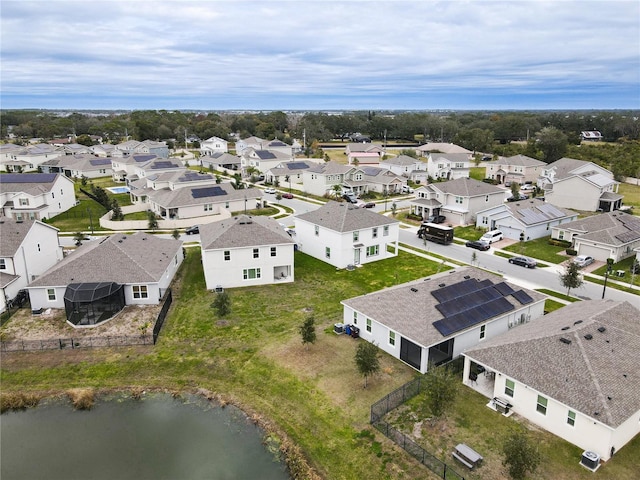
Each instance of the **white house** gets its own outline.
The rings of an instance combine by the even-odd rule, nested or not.
[[[634,255],[636,249],[640,247],[640,218],[620,211],[614,211],[578,219],[572,222],[559,225],[552,228],[551,237],[560,240],[570,241],[579,255],[588,255],[597,260],[604,261],[611,257],[615,263]]]
[[[562,158],[548,165],[542,172],[537,185],[544,190],[545,200],[557,206],[584,211],[602,211],[607,212],[619,209],[622,204],[623,195],[618,194],[619,182],[615,181],[612,173],[608,170],[590,162],[566,158]]]
[[[551,313],[531,323],[509,331],[465,351],[464,383],[490,398],[497,398],[509,403],[512,411],[538,426],[585,450],[599,454],[602,460],[607,460],[640,432],[640,371],[637,367],[640,361],[640,311],[629,303],[609,300],[593,300],[573,303]],[[490,374],[473,383],[469,378],[477,364]]]
[[[76,203],[76,199],[73,181],[61,174],[48,173],[30,173],[28,174],[6,174],[0,175],[0,215],[18,220],[41,220],[53,217],[72,208]]]
[[[113,174],[111,158],[100,158],[90,154],[77,154],[61,156],[45,162],[41,166],[42,173],[60,173],[70,178],[79,178],[83,177],[90,178],[96,178],[114,175]]]
[[[115,151],[111,154],[114,156],[120,151],[123,155],[144,154],[150,154],[167,159],[169,155],[168,145],[163,141],[145,140],[141,142],[134,140],[130,140],[116,145]]]
[[[244,149],[241,158],[243,170],[252,167],[262,173],[264,173],[282,163],[294,161],[293,155],[286,154],[279,151],[271,150],[257,150],[249,146],[248,148]]]
[[[505,189],[469,178],[460,178],[452,181],[433,183],[416,189],[415,194],[416,198],[410,202],[411,213],[426,218],[435,214],[445,215],[448,224],[457,225],[465,225],[475,223],[477,212],[502,204],[504,200]]]
[[[103,239],[85,243],[31,283],[28,288],[32,309],[65,308],[68,322],[74,326],[92,326],[111,318],[127,305],[157,305],[165,293],[184,258],[182,241],[162,238],[141,232],[130,235],[117,233]]]
[[[485,209],[477,212],[476,226],[490,230],[500,229],[505,237],[515,240],[520,240],[522,235],[524,240],[546,237],[552,235],[552,228],[575,220],[579,217],[577,213],[567,209],[560,208],[539,199],[529,199],[516,202],[509,202]]]
[[[471,161],[470,154],[464,153],[450,153],[446,154],[440,153],[430,153],[427,157],[427,171],[429,176],[434,179],[439,179],[454,180],[460,178],[468,178],[470,174]]]
[[[200,144],[200,152],[201,156],[210,156],[216,153],[228,153],[228,142],[221,138],[214,136],[206,140],[203,140]]]
[[[157,158],[159,158],[154,154],[136,154],[128,155],[121,156],[114,156],[110,157],[111,163],[112,174],[114,181],[125,181],[127,178],[135,175],[136,169],[139,165],[143,165],[148,163]]]
[[[495,161],[486,163],[486,178],[494,179],[501,183],[512,182],[523,184],[527,182],[536,183],[544,168],[548,165],[541,161],[522,155],[516,155],[509,157],[502,157]]]
[[[238,216],[200,226],[202,257],[206,286],[209,291],[220,287],[227,288],[294,282],[294,251],[295,243],[278,222],[268,217],[258,216],[238,215]]]
[[[279,164],[265,172],[265,181],[271,183],[278,183],[282,186],[286,186],[287,183],[298,184],[303,184],[303,172],[318,165],[318,162],[311,159],[296,159],[296,161],[279,163]]]
[[[506,282],[500,276],[483,270],[470,267],[463,267],[426,278],[406,283],[343,301],[343,323],[357,326],[363,339],[376,344],[379,348],[421,372],[426,373],[430,364],[438,365],[453,359],[469,348],[506,332],[518,325],[532,321],[534,325],[544,313],[545,296],[537,292],[521,288]]]
[[[355,167],[346,165],[333,161],[329,161],[315,166],[311,168],[304,170],[302,174],[304,191],[313,195],[322,196],[335,193],[336,184],[339,188],[340,191],[347,174],[353,171]]]
[[[115,145],[107,144],[100,144],[94,145],[89,147],[90,152],[96,156],[103,158],[110,157],[115,149]]]
[[[203,168],[211,170],[215,170],[223,172],[226,171],[237,171],[241,170],[242,162],[240,157],[229,153],[211,153],[199,159]]]
[[[396,256],[398,251],[399,221],[366,209],[357,207],[352,204],[329,201],[320,208],[294,217],[296,240],[300,251],[339,268],[345,268],[349,265],[364,264]]]
[[[469,155],[474,153],[468,150],[463,147],[450,143],[436,142],[428,142],[416,148],[416,153],[422,156],[429,156],[430,153],[455,154],[461,153]]]
[[[399,156],[380,161],[379,166],[389,170],[399,176],[405,177],[414,180],[418,179],[422,181],[425,181],[427,177],[427,163],[423,160],[414,158],[406,155],[399,155]]]
[[[63,148],[43,143],[17,148],[13,146],[9,147],[4,147],[0,159],[0,170],[7,172],[35,172],[42,163],[65,154]]]
[[[39,221],[19,221],[6,217],[1,217],[0,225],[0,312],[6,311],[7,301],[15,299],[21,289],[25,289],[28,284],[63,258],[62,248],[59,244],[58,229]]]

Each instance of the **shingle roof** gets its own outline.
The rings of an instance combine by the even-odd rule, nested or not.
[[[438,182],[428,185],[433,189],[438,190],[444,193],[465,197],[469,197],[483,195],[499,193],[505,192],[502,188],[486,183],[470,178],[465,177],[445,182]]]
[[[0,220],[0,257],[13,257],[25,238],[35,221],[26,221],[20,222],[8,217],[3,217]]]
[[[621,245],[632,242],[640,239],[640,218],[620,211],[607,212],[576,220],[572,222],[561,224],[562,229],[584,232],[574,238],[589,240],[612,245]]]
[[[314,166],[307,170],[308,172],[319,173],[328,175],[337,174],[345,174],[355,167],[345,165],[334,161],[330,161],[325,163]]]
[[[444,318],[443,314],[436,307],[440,302],[431,292],[439,289],[442,284],[449,286],[456,285],[466,280],[470,277],[479,281],[488,280],[495,285],[503,282],[503,278],[498,275],[479,269],[468,267],[463,267],[419,280],[388,288],[376,292],[342,301],[343,304],[354,309],[368,317],[374,319],[415,342],[425,347],[442,342],[447,337],[443,336],[433,323]],[[540,293],[526,289],[522,289],[532,298],[534,302],[543,301],[546,297]],[[523,308],[522,304],[509,295],[504,298],[516,308]],[[507,283],[514,290],[521,290],[520,287]]]
[[[472,152],[460,146],[454,144],[448,143],[429,142],[429,143],[419,146],[421,147],[416,148],[421,151],[430,152],[436,151],[444,153],[465,153],[470,154]]]
[[[28,173],[10,174],[9,173],[0,175],[0,190],[3,193],[14,193],[23,192],[34,196],[51,191],[60,176],[59,174],[39,173]]]
[[[543,162],[524,155],[516,155],[509,157],[502,157],[497,160],[493,163],[497,165],[504,165],[523,166],[527,167],[532,166],[542,166],[547,165]]]
[[[201,185],[190,187],[184,187],[173,190],[166,188],[155,191],[148,194],[151,200],[161,206],[167,208],[176,208],[194,205],[202,205],[212,203],[218,203],[243,199],[252,200],[263,197],[262,189],[252,188],[235,190],[230,183],[222,183],[218,185],[213,183],[209,186],[205,185]],[[218,194],[212,191],[209,196],[206,189],[214,189],[218,192],[225,192],[222,194]],[[193,190],[199,190],[195,194]]]
[[[406,155],[400,155],[396,157],[390,158],[380,162],[382,164],[394,165],[405,166],[412,166],[418,163],[424,163],[420,160]]]
[[[356,207],[349,203],[342,203],[330,201],[316,210],[301,214],[295,217],[295,218],[341,233],[399,223],[399,221],[369,210],[369,209]]]
[[[226,248],[235,248],[268,245],[294,244],[295,243],[279,224],[278,222],[268,217],[258,216],[239,215],[239,216],[199,226],[202,249],[207,250]]]
[[[616,302],[608,300],[593,300],[577,302],[491,339],[466,351],[466,355],[487,367],[514,379],[586,415],[615,428],[621,424],[640,409],[640,368],[640,311],[627,302]],[[562,342],[560,338],[564,338],[571,343]]]
[[[157,283],[182,246],[182,241],[173,239],[165,239],[141,232],[132,235],[120,234],[114,234],[101,240],[85,243],[30,284],[29,286],[65,286],[72,283],[99,282],[114,282],[123,284],[140,283]]]
[[[526,225],[532,225],[570,217],[575,217],[577,214],[571,210],[557,207],[549,203],[546,203],[538,199],[531,199],[503,204],[503,207],[516,219]]]

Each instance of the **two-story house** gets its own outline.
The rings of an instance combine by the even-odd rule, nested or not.
[[[417,159],[406,155],[399,155],[399,156],[380,161],[379,168],[384,168],[389,170],[395,174],[409,179],[415,181],[426,182],[428,176],[427,169],[427,163],[421,159]]]
[[[242,167],[245,171],[251,167],[262,173],[264,173],[282,163],[290,162],[295,160],[292,154],[286,154],[276,150],[257,150],[251,147],[244,148],[241,158]]]
[[[73,181],[61,174],[45,173],[30,173],[28,174],[6,174],[0,175],[0,215],[18,220],[41,220],[53,217],[72,208],[76,203],[75,189]]]
[[[243,215],[200,226],[202,260],[207,290],[279,283],[289,283],[294,281],[294,255],[295,243],[278,222],[268,217]]]
[[[330,201],[316,210],[301,214],[294,217],[296,240],[300,251],[339,268],[345,268],[351,265],[360,265],[397,256],[399,231],[399,221],[366,209],[357,207],[352,204]]]
[[[204,140],[200,143],[200,153],[202,157],[210,156],[216,153],[228,153],[228,142],[221,138],[214,136],[208,139]]]
[[[428,176],[434,179],[439,179],[454,180],[460,178],[468,178],[470,173],[471,161],[470,155],[465,153],[451,153],[447,154],[439,153],[430,153],[427,157],[427,170]]]
[[[2,151],[2,156],[0,159],[0,170],[7,172],[35,172],[42,163],[57,157],[65,155],[64,148],[42,143],[19,148],[11,147],[4,147]]]
[[[114,175],[113,174],[111,158],[100,158],[90,154],[76,154],[61,156],[45,162],[41,166],[42,173],[60,173],[70,178],[96,178]]]
[[[486,178],[496,179],[499,183],[512,182],[523,184],[529,182],[535,184],[547,164],[541,161],[522,155],[517,155],[510,157],[501,157],[497,160],[486,164]]]

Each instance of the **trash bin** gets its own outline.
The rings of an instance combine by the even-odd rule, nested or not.
[[[354,326],[351,327],[351,332],[350,334],[352,338],[359,338],[359,328]]]
[[[345,328],[345,332],[347,335],[351,335],[351,327],[352,329],[351,325],[346,325]]]

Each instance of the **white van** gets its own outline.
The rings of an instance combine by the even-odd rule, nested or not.
[[[482,236],[479,240],[482,242],[490,244],[499,241],[503,239],[503,232],[499,230],[491,230],[493,231],[489,231],[482,235]]]

